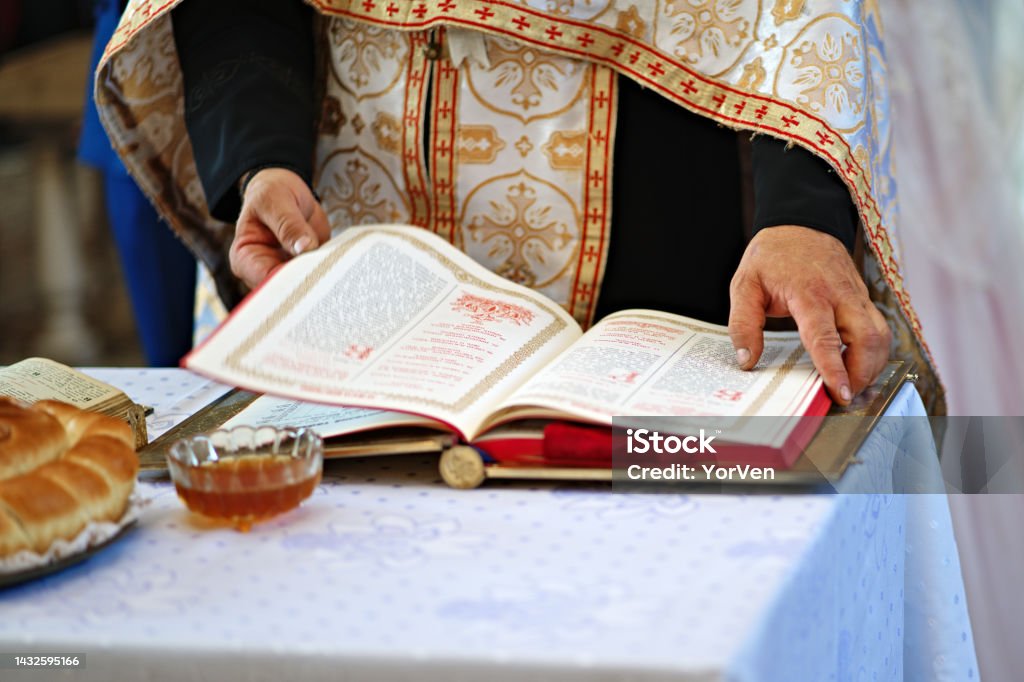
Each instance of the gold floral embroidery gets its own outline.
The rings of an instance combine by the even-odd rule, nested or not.
[[[500,151],[506,147],[505,141],[501,139],[495,127],[490,125],[475,125],[465,124],[458,129],[457,144],[460,163],[473,163],[488,164],[493,162]]]
[[[664,6],[663,15],[669,20],[671,28],[668,34],[668,41],[672,46],[671,52],[691,64],[715,64],[733,54],[737,55],[752,38],[753,23],[758,9],[758,3],[745,0],[671,0]]]
[[[524,134],[516,141],[514,146],[520,154],[524,158],[533,150],[534,146],[531,142],[528,136]]]
[[[488,69],[472,68],[467,70],[469,88],[485,106],[497,112],[514,115],[526,122],[536,118],[553,116],[563,112],[577,100],[583,88],[581,63],[544,52],[503,39],[490,39],[488,43],[488,54],[491,65]]]
[[[792,63],[800,71],[793,84],[801,87],[798,102],[808,105],[812,111],[820,112],[828,108],[843,116],[849,111],[860,116],[864,106],[863,89],[859,86],[864,80],[862,69],[863,60],[859,36],[849,33],[838,38],[829,31],[820,42],[806,42],[795,49]]]
[[[387,91],[392,87],[401,74],[408,46],[397,32],[356,22],[338,19],[330,23],[329,38],[334,47],[335,59],[331,65],[337,79],[344,88],[361,98]]]
[[[381,149],[396,154],[400,152],[402,143],[402,128],[397,118],[385,112],[378,112],[377,117],[371,127],[374,137]]]
[[[628,10],[620,11],[617,16],[615,27],[619,30],[629,35],[640,38],[645,36],[647,29],[647,24],[641,17],[635,4],[631,5]]]
[[[564,253],[574,238],[573,230],[557,216],[553,206],[539,203],[538,191],[525,173],[505,186],[503,200],[490,199],[487,212],[476,214],[465,224],[472,241],[478,247],[484,249],[488,260],[495,264],[494,271],[512,281],[528,286],[540,286],[538,268],[551,265],[549,258],[566,259]],[[542,196],[549,199],[547,191]]]
[[[549,160],[551,167],[558,170],[573,169],[579,169],[583,167],[587,141],[587,131],[553,131],[547,142],[541,148]]]
[[[357,135],[361,134],[362,130],[364,129],[366,124],[360,113],[356,113],[352,120],[352,124],[355,131]]]
[[[802,12],[805,4],[805,0],[776,0],[775,4],[771,12],[776,25],[780,25],[784,23],[798,18]]]
[[[344,173],[334,173],[331,181],[323,191],[323,199],[326,206],[338,206],[347,216],[346,225],[360,225],[380,223],[389,223],[398,221],[403,215],[393,201],[383,196],[380,183],[372,181],[369,167],[359,158],[352,158],[345,163]]]
[[[743,66],[743,73],[738,84],[739,87],[750,91],[757,91],[761,86],[766,78],[766,71],[762,62],[762,57],[758,56],[753,61]]]

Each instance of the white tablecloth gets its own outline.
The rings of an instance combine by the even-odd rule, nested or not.
[[[946,500],[940,495],[804,495],[800,496],[626,495],[601,487],[500,484],[469,491],[450,490],[437,479],[435,459],[405,457],[334,463],[316,493],[299,510],[242,534],[187,513],[169,484],[144,485],[152,500],[137,529],[85,563],[54,576],[0,592],[0,652],[81,652],[87,655],[85,670],[67,671],[67,679],[110,680],[452,679],[897,680],[976,680],[974,649]],[[136,400],[157,406],[153,436],[224,390],[179,370],[92,370],[94,374],[126,389]],[[860,456],[887,462],[925,444],[888,435],[867,443]],[[916,391],[903,389],[889,414],[922,414]],[[0,670],[0,679],[50,679],[36,671]]]

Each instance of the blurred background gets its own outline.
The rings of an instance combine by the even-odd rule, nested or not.
[[[0,0],[0,321],[0,365],[32,355],[42,355],[73,365],[146,365],[137,335],[112,232],[105,216],[101,172],[77,162],[76,153],[90,71],[95,4],[89,0]]]

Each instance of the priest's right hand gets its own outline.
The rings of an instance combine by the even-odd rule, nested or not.
[[[249,287],[256,287],[277,267],[294,256],[316,248],[330,237],[330,229],[326,214],[305,181],[293,171],[282,168],[265,168],[256,172],[245,187],[242,205],[230,251],[230,262],[233,273]]]

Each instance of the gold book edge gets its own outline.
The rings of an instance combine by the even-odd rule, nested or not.
[[[737,486],[785,485],[810,485],[837,482],[849,465],[855,462],[855,455],[904,383],[912,376],[912,366],[900,361],[891,361],[874,384],[845,408],[833,405],[821,427],[797,461],[788,469],[776,469],[774,480],[719,481],[700,474],[690,482]],[[410,428],[352,435],[336,442],[325,441],[325,459],[410,454],[443,454],[458,446],[453,435],[426,429]],[[179,439],[215,430],[250,404],[259,395],[239,389],[232,389],[139,451],[141,478],[158,478],[167,476],[166,454],[173,443]],[[613,481],[613,471],[607,468],[530,467],[483,463],[479,483],[486,479],[580,481]]]

